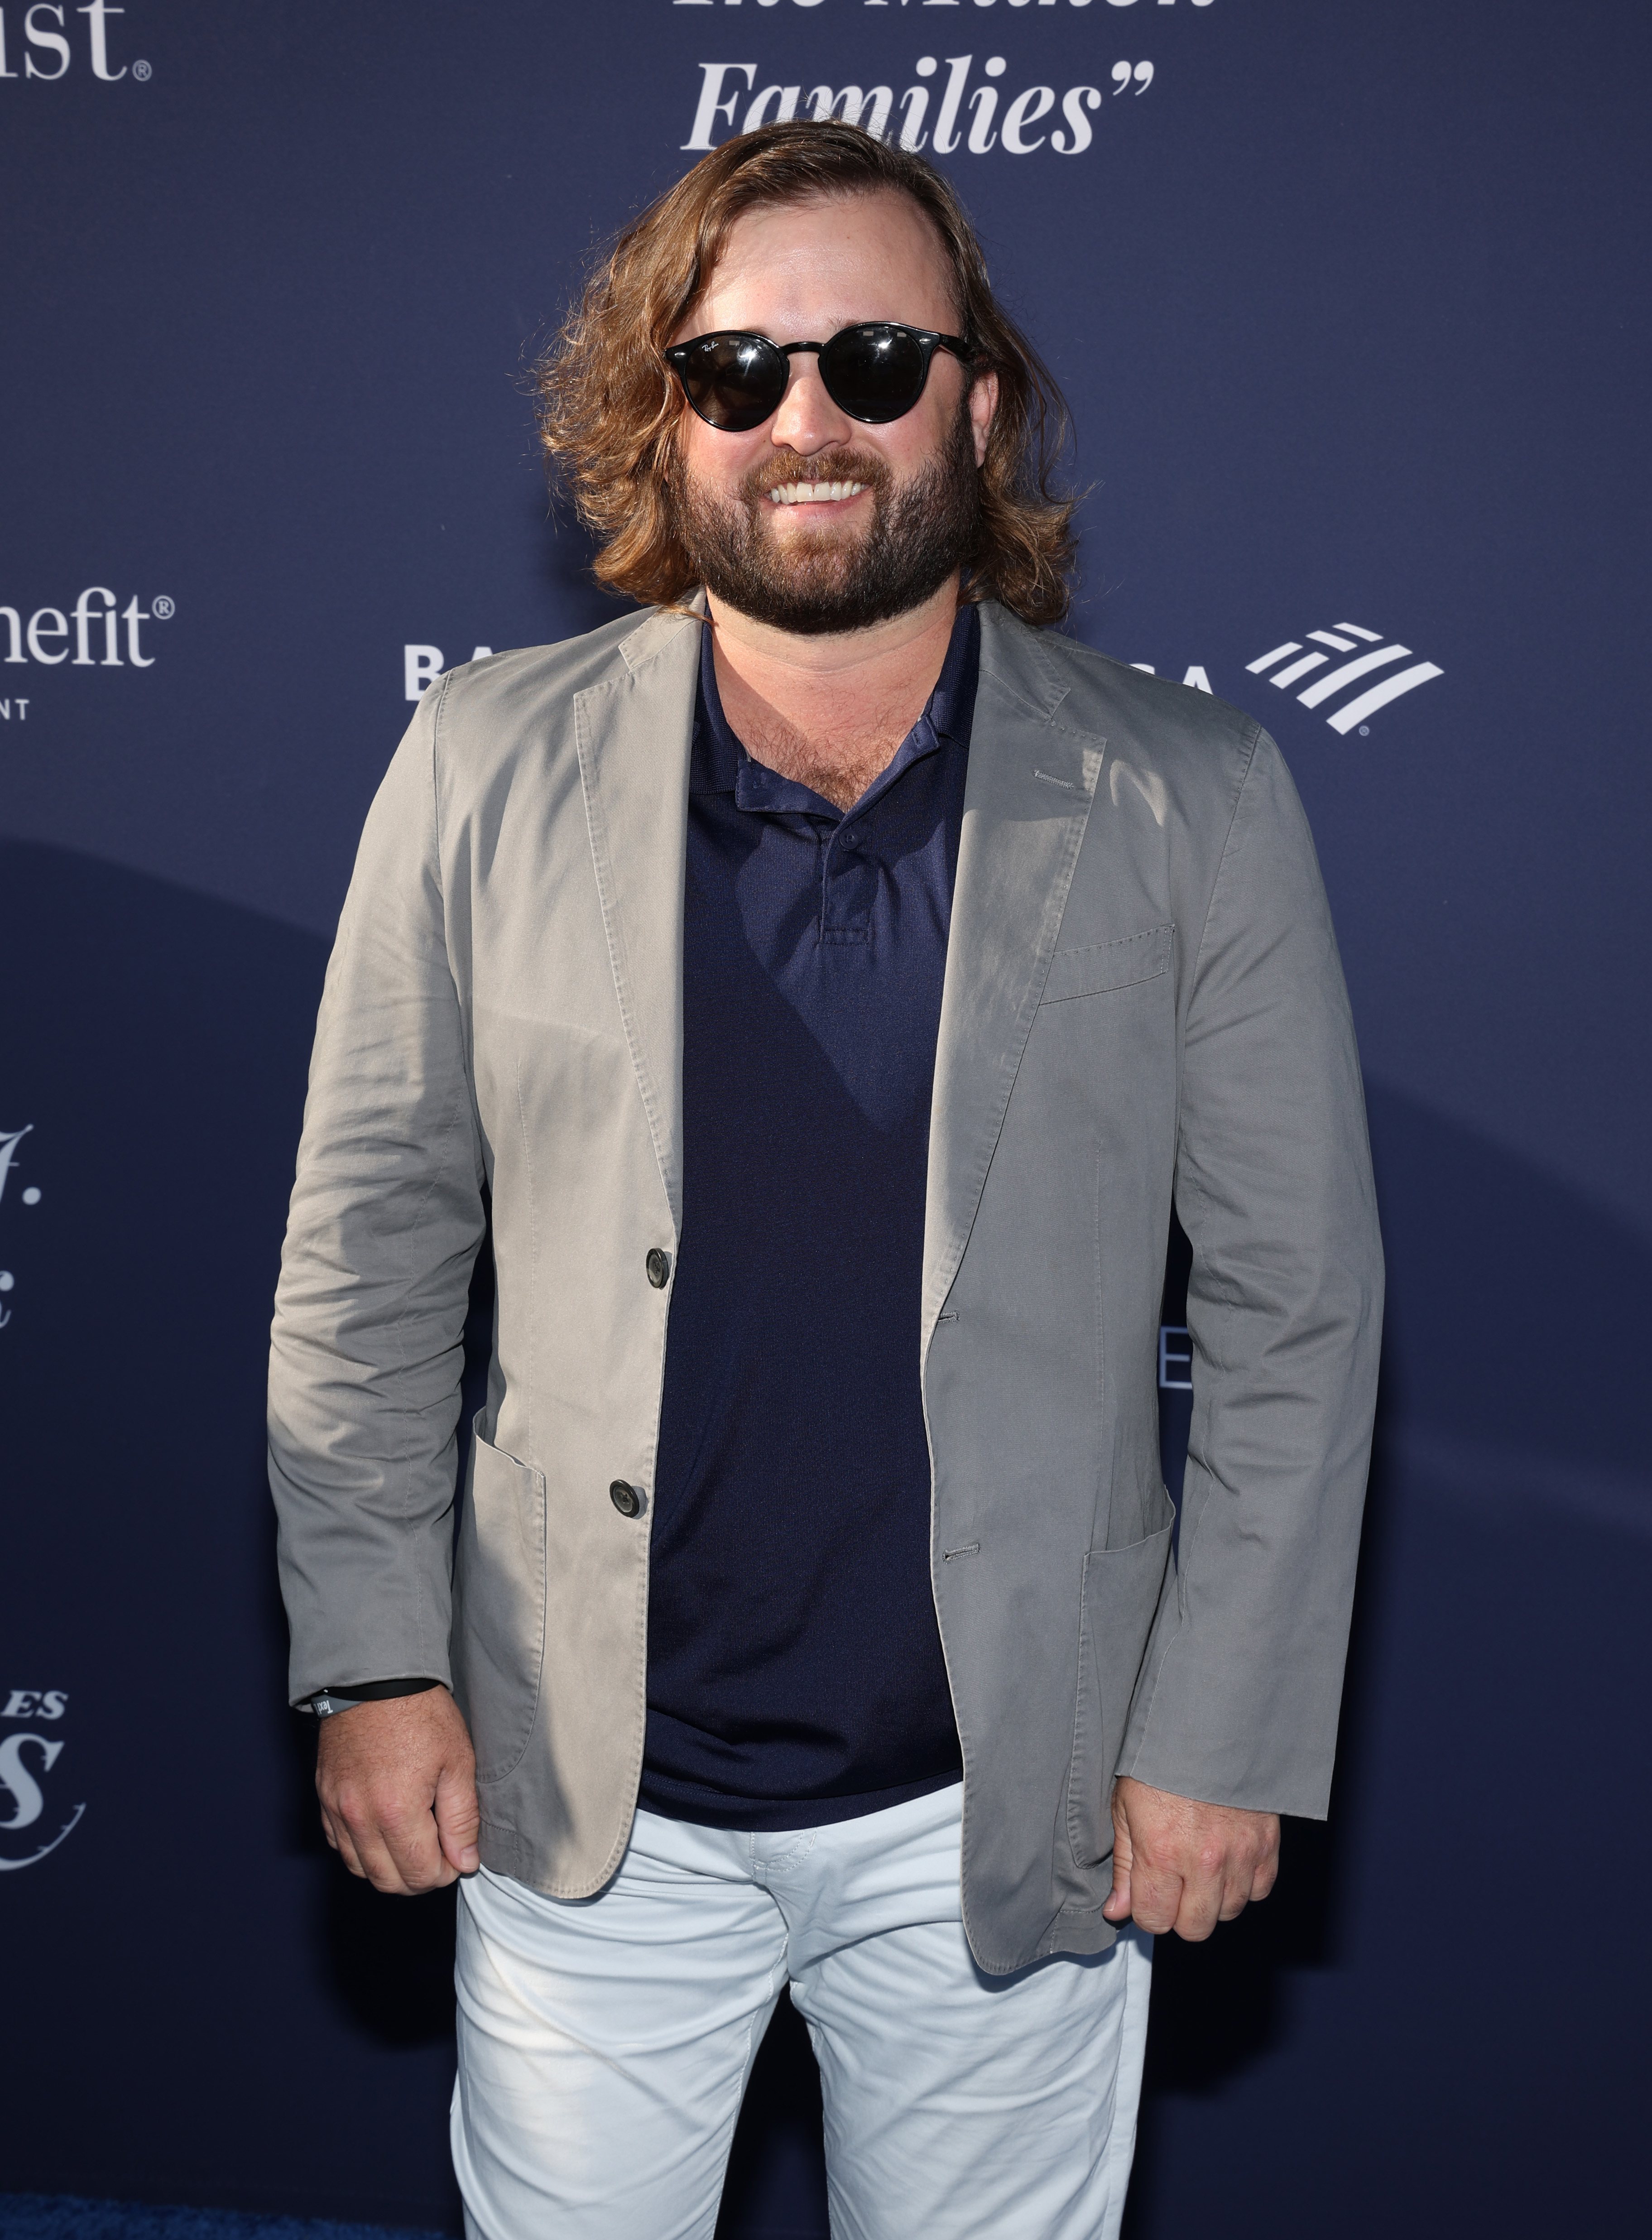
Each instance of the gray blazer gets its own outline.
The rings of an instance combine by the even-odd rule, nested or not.
[[[917,1350],[933,1464],[931,1577],[964,1762],[963,1905],[971,1950],[989,1972],[1107,1945],[1114,1773],[1203,1800],[1318,1817],[1326,1810],[1372,1419],[1383,1276],[1356,1043],[1328,909],[1304,814],[1276,748],[1254,722],[1207,695],[1136,671],[988,606],[936,1058]],[[428,690],[370,810],[325,984],[274,1323],[269,1423],[293,1695],[392,1674],[450,1679],[476,1740],[485,1863],[553,1896],[588,1896],[612,1876],[628,1842],[643,1744],[651,1491],[670,1299],[644,1272],[652,1248],[676,1254],[683,1218],[682,985],[686,802],[700,624],[657,612],[456,670]],[[1177,1564],[1158,1448],[1156,1337],[1172,1197],[1194,1249],[1189,1304],[1195,1402]],[[462,1323],[490,1193],[497,1288],[494,1359],[453,1538]],[[619,1479],[645,1497],[633,1520],[609,1496]]]

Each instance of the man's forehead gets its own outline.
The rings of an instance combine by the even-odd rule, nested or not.
[[[918,307],[870,309],[870,297],[891,294],[907,297],[919,289],[933,310],[955,302],[956,290],[946,250],[931,219],[910,197],[892,189],[755,206],[732,221],[701,290],[701,301],[715,297],[773,297],[779,303],[801,293],[839,298],[845,318],[916,317]]]

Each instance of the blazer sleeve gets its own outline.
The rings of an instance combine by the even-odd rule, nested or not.
[[[274,1315],[269,1390],[269,1470],[277,1516],[279,1574],[291,1631],[289,1692],[295,1703],[320,1687],[397,1676],[448,1679],[453,1504],[464,1322],[471,1270],[484,1230],[483,1170],[462,1010],[447,946],[438,846],[436,757],[445,683],[430,688],[370,808],[326,977]]]
[[[1176,1570],[1149,1648],[1119,1770],[1177,1794],[1234,1806],[1323,1817],[1328,1806],[1375,1406],[1383,1289],[1382,1259],[1356,1038],[1328,905],[1305,814],[1276,746],[1259,733],[1249,759],[1200,939],[1186,1017],[1176,1175],[1176,1210],[1194,1250],[1188,1303],[1194,1402]]]

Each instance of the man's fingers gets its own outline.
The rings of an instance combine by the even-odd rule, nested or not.
[[[429,1802],[420,1805],[390,1809],[382,1814],[378,1828],[386,1857],[396,1878],[394,1884],[374,1878],[377,1887],[410,1895],[441,1887],[456,1879],[456,1871],[444,1858],[434,1815]]]
[[[1277,1879],[1279,1862],[1276,1822],[1270,1842],[1264,1840],[1254,1845],[1242,1845],[1228,1863],[1223,1878],[1221,1920],[1227,1921],[1236,1918],[1249,1903],[1258,1903],[1269,1897]]]
[[[1134,1864],[1130,1879],[1131,1916],[1138,1928],[1149,1934],[1162,1934],[1179,1923],[1186,1887],[1182,1877],[1170,1870],[1153,1867],[1138,1856]]]
[[[1127,1910],[1142,1930],[1156,1935],[1173,1929],[1189,1941],[1204,1941],[1219,1921],[1234,1919],[1248,1903],[1268,1897],[1277,1877],[1280,1824],[1276,1815],[1244,1809],[1215,1806],[1162,1791],[1128,1776],[1115,1783],[1112,1803],[1116,1842],[1113,1890],[1102,1909],[1109,1920],[1120,1921]]]
[[[449,1867],[459,1876],[476,1872],[480,1865],[478,1843],[480,1821],[479,1803],[471,1764],[444,1767],[438,1779],[433,1810],[441,1852]]]
[[[394,1895],[415,1895],[455,1878],[443,1858],[429,1794],[421,1783],[410,1795],[405,1783],[389,1775],[364,1775],[353,1771],[341,1779],[328,1802],[341,1837],[347,1835],[357,1863],[354,1869],[380,1890]]]
[[[1133,1848],[1126,1814],[1116,1785],[1110,1808],[1115,1836],[1112,1890],[1102,1910],[1105,1918],[1116,1923],[1129,1920],[1131,1911]]]
[[[396,1788],[348,1776],[325,1785],[321,1797],[323,1831],[350,1871],[388,1894],[413,1895],[455,1878],[444,1863],[428,1801],[410,1807]]]
[[[364,1878],[364,1871],[347,1828],[331,1814],[323,1802],[321,1810],[322,1823],[326,1840],[351,1874]]]
[[[1278,1873],[1277,1846],[1260,1848],[1259,1851],[1243,1850],[1231,1863],[1225,1881],[1222,1919],[1233,1919],[1250,1903],[1264,1900],[1272,1890]]]
[[[385,1894],[402,1896],[416,1894],[417,1886],[407,1881],[397,1861],[383,1843],[365,1836],[356,1848],[361,1863],[359,1871],[375,1889]]]
[[[1104,1917],[1116,1923],[1129,1919],[1132,1909],[1132,1882],[1129,1871],[1122,1866],[1116,1852],[1114,1861],[1113,1887],[1102,1909]]]
[[[383,1893],[411,1897],[455,1878],[441,1857],[433,1820],[426,1809],[422,1830],[416,1817],[401,1815],[393,1809],[375,1812],[370,1804],[348,1828],[356,1864],[352,1869]]]
[[[1227,1892],[1226,1878],[1219,1872],[1211,1873],[1208,1863],[1201,1861],[1195,1872],[1185,1880],[1175,1926],[1177,1932],[1185,1941],[1204,1941],[1212,1935],[1219,1919],[1229,1917],[1223,1910]]]
[[[350,1870],[388,1894],[413,1895],[445,1885],[476,1867],[479,1819],[474,1778],[474,1756],[463,1719],[446,1688],[434,1688],[408,1696],[359,1703],[324,1722],[319,1738],[316,1783],[327,1837]]]
[[[322,1823],[325,1839],[351,1874],[360,1878],[370,1879],[349,1822],[338,1806],[336,1798],[323,1790],[319,1777],[317,1781]]]
[[[390,1842],[383,1822],[390,1816],[370,1793],[346,1783],[323,1803],[323,1828],[350,1872],[370,1882],[375,1888],[390,1894],[410,1895],[423,1885],[408,1880],[401,1854],[407,1845]]]
[[[1159,1934],[1174,1924],[1181,1900],[1182,1877],[1174,1866],[1145,1853],[1132,1828],[1130,1815],[1131,1801],[1139,1793],[1140,1784],[1120,1779],[1115,1785],[1110,1806],[1115,1836],[1112,1892],[1102,1906],[1104,1917],[1116,1923],[1129,1919],[1147,1933]]]
[[[1256,1893],[1250,1871],[1245,1870],[1230,1873],[1224,1877],[1221,1886],[1219,1918],[1224,1923],[1237,1917]]]

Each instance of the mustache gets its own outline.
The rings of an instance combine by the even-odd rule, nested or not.
[[[686,564],[709,590],[741,613],[802,636],[856,630],[916,608],[969,559],[977,535],[980,483],[966,403],[943,444],[904,479],[876,454],[863,454],[848,442],[809,457],[788,447],[755,463],[727,491],[698,489],[681,463],[673,481],[676,531]],[[850,537],[773,535],[763,517],[776,510],[767,494],[785,481],[860,481],[876,492],[863,535]]]
[[[874,455],[856,451],[851,447],[843,447],[806,457],[790,450],[779,451],[749,471],[743,483],[743,495],[752,503],[764,498],[775,489],[793,483],[856,481],[881,494],[888,489],[892,478],[887,464]]]

